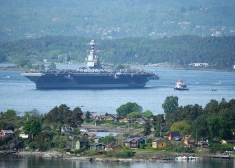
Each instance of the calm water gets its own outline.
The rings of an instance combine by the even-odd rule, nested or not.
[[[89,162],[74,160],[49,159],[44,159],[40,157],[28,156],[3,155],[0,158],[0,167],[3,168],[65,168],[63,167],[70,168],[112,168],[166,168],[234,168],[235,166],[235,160],[211,159],[201,159],[197,161],[173,161],[165,163],[152,162],[146,163],[111,163],[93,162]]]
[[[161,76],[161,80],[152,81],[148,82],[145,89],[123,89],[91,90],[35,90],[35,84],[26,78],[22,76],[20,71],[0,71],[0,111],[6,112],[9,109],[13,109],[22,114],[26,111],[29,111],[35,109],[42,113],[46,113],[56,106],[63,104],[65,104],[72,109],[76,107],[80,106],[84,112],[88,111],[100,113],[100,112],[115,113],[117,108],[128,102],[135,102],[144,108],[142,110],[150,110],[155,114],[159,114],[163,113],[162,105],[167,96],[178,96],[179,100],[179,105],[182,106],[190,104],[198,104],[204,107],[212,98],[219,101],[224,97],[227,101],[235,98],[235,72],[216,72],[202,71],[180,70],[174,70],[165,68],[147,67],[139,67],[152,71],[156,71]],[[189,88],[189,91],[174,91],[173,88],[178,79],[180,75]],[[60,68],[70,67],[68,65],[60,65]],[[72,68],[76,65],[70,65]],[[212,89],[218,90],[213,92]],[[6,77],[10,75],[10,79]]]

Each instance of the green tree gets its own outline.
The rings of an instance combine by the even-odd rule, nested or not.
[[[52,109],[46,114],[45,115],[44,117],[47,122],[49,123],[54,122],[58,122],[57,115],[58,117],[58,107],[56,106]]]
[[[127,118],[131,119],[140,118],[141,117],[141,113],[139,112],[131,112],[133,113],[129,113],[127,116]]]
[[[8,109],[4,114],[5,117],[10,118],[18,116],[16,115],[16,111],[12,109]]]
[[[90,112],[88,110],[85,114],[85,120],[86,122],[90,122],[91,116]]]
[[[41,128],[42,124],[39,118],[34,117],[30,117],[28,121],[26,121],[23,128],[25,133],[28,134],[29,134],[29,136],[33,138],[34,136],[41,132]]]
[[[35,145],[35,147],[39,149],[41,151],[45,151],[51,148],[52,140],[52,133],[48,132],[40,132],[40,133],[36,135],[34,139]]]
[[[69,107],[65,104],[61,104],[58,109],[58,116],[57,117],[58,121],[62,123],[63,124],[68,123],[69,122],[69,118],[71,114],[71,111]]]
[[[218,115],[210,115],[212,116],[208,117],[207,122],[208,122],[208,126],[210,134],[210,138],[213,139],[218,140],[221,138],[220,135],[219,129],[220,131],[221,127],[220,129],[220,125],[219,122],[220,124],[220,119]]]
[[[128,102],[128,103],[121,105],[117,110],[116,108],[117,116],[121,117],[125,117],[129,114],[133,112],[140,112],[140,114],[143,110],[143,108],[136,103],[134,103]]]
[[[30,116],[39,117],[41,116],[39,111],[36,109],[32,109],[30,112],[29,110]]]
[[[230,110],[230,109],[225,108],[223,109],[219,112],[219,117],[220,121],[219,119],[220,131],[219,131],[220,133],[220,138],[223,139],[232,139],[233,137],[233,133],[235,126],[235,112]]]
[[[81,125],[84,121],[82,117],[83,115],[83,111],[82,113],[81,108],[77,107],[72,111],[70,125],[73,127],[77,127],[81,126]]]
[[[9,129],[14,131],[16,129],[14,128],[18,128],[21,127],[24,123],[24,118],[20,116],[18,116],[15,110],[9,109],[8,108],[7,112],[3,113],[1,113],[0,122],[0,128],[3,129]]]
[[[33,109],[30,111],[28,111],[24,113],[24,117],[27,121],[29,117],[35,117],[42,118],[42,114],[41,116],[40,113],[37,109]]]
[[[183,121],[179,121],[181,122],[177,122],[173,123],[171,127],[170,126],[170,131],[178,131],[182,133],[183,135],[187,135],[190,134],[191,130],[191,127],[187,122]]]
[[[200,139],[208,139],[209,135],[209,130],[208,125],[207,118],[204,114],[202,115],[201,115],[198,117],[197,118],[194,122],[193,120],[193,131],[195,135],[196,136]]]
[[[149,117],[153,116],[153,114],[150,110],[146,110],[146,111],[142,113],[142,117],[145,118],[149,118]]]
[[[204,113],[208,114],[206,115],[211,115],[216,113],[216,115],[219,111],[219,104],[217,100],[212,99],[208,104],[207,103],[203,111],[204,111]]]
[[[163,104],[162,105],[163,110],[164,108],[164,112],[166,116],[169,114],[174,113],[178,107],[178,97],[176,96],[170,96],[166,97],[166,98]]]
[[[106,145],[113,141],[115,142],[116,140],[112,134],[108,134],[110,135],[104,137],[104,139],[103,137],[101,141],[103,144],[107,144]]]
[[[165,121],[164,116],[163,114],[159,114],[157,115],[152,117],[152,124],[154,129],[157,133],[158,136],[160,136],[164,125],[165,125]]]
[[[149,135],[151,132],[151,125],[149,121],[150,120],[145,120],[144,129],[143,133],[144,133],[145,136]]]
[[[62,124],[70,124],[71,120],[71,116],[72,112],[68,106],[64,104],[62,104],[58,107],[54,107],[52,110],[51,109],[49,113],[45,114],[45,121],[50,123],[51,122],[57,123],[60,122]]]

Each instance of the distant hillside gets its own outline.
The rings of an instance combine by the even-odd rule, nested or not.
[[[95,40],[99,44],[96,48],[100,51],[98,54],[102,62],[109,63],[149,64],[153,64],[167,62],[172,65],[182,67],[182,66],[186,67],[191,63],[208,63],[210,67],[220,69],[231,69],[235,63],[235,36],[213,37],[203,37],[188,35],[176,36],[168,38],[167,37],[154,39],[144,38],[127,38],[112,40]],[[69,61],[84,62],[87,55],[87,50],[91,49],[88,44],[91,39],[78,37],[52,36],[50,37],[43,37],[36,39],[32,39],[7,42],[0,42],[0,62],[12,62],[21,65],[29,62],[34,63],[42,63],[44,59],[53,62],[62,62]]]
[[[235,1],[233,0],[180,0],[103,0],[44,0],[2,0],[0,3],[0,41],[7,40],[12,40],[30,38],[36,38],[44,36],[62,35],[67,36],[82,36],[90,38],[103,39],[113,39],[129,37],[147,37],[156,38],[166,36],[185,35],[212,36],[225,36],[235,35]]]

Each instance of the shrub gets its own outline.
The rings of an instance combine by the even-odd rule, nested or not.
[[[88,150],[84,151],[83,153],[80,153],[84,156],[92,156],[97,155],[97,151],[95,150]]]
[[[85,151],[86,149],[86,147],[82,147],[84,148],[76,149],[74,151],[75,154],[79,154]]]
[[[135,153],[128,147],[124,147],[119,151],[121,152],[118,152],[116,156],[119,157],[124,157],[122,158],[130,157],[134,156]]]
[[[112,157],[116,156],[116,153],[114,152],[110,152],[112,151],[106,153],[107,158],[108,157]]]
[[[145,147],[144,143],[143,145],[142,143],[140,146],[140,149],[144,149]]]
[[[29,149],[36,149],[34,142],[30,142],[28,145]]]

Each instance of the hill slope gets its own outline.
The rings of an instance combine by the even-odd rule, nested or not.
[[[209,63],[210,67],[225,69],[232,69],[235,62],[235,36],[213,37],[206,37],[192,36],[186,35],[188,36],[176,36],[168,38],[148,39],[150,38],[126,38],[114,40],[96,40],[96,42],[101,44],[96,47],[100,51],[98,54],[102,62],[109,63],[128,63],[133,64],[137,63],[142,64],[146,64],[153,63],[151,64],[166,62],[178,66],[186,66],[193,62],[204,62]],[[49,37],[49,36],[36,39],[21,40],[10,42],[0,42],[0,62],[12,62],[21,64],[30,61],[32,63],[41,62],[45,59],[54,62],[75,61],[84,62],[88,51],[90,47],[88,43],[90,39],[78,37],[71,37],[57,36]]]
[[[101,0],[97,1],[91,0],[71,0],[67,1],[61,0],[20,0],[18,1],[12,0],[0,1],[0,40],[11,40],[29,38],[34,38],[51,35],[61,35],[80,36],[96,38],[121,38],[130,36],[135,37],[149,37],[154,38],[166,36],[183,35],[187,34],[203,36],[211,36],[212,34],[217,36],[226,35],[234,35],[235,29],[235,0],[226,0],[222,1],[216,0],[193,0],[189,1],[185,0],[147,0],[133,0],[129,1],[121,0]]]

